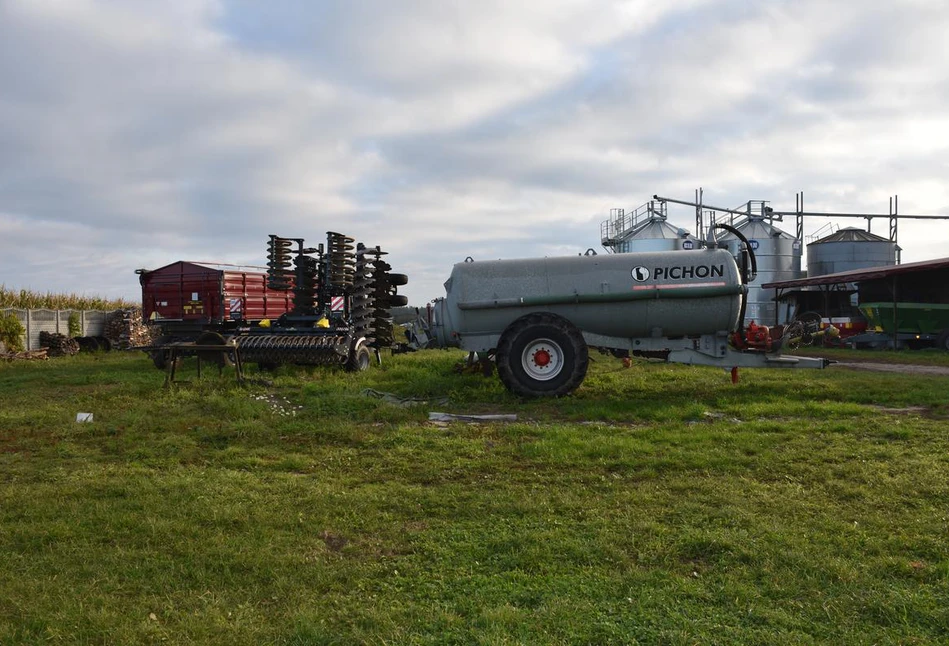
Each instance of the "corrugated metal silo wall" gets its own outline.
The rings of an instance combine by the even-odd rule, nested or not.
[[[808,259],[807,264],[808,276],[818,276],[841,272],[874,267],[891,266],[896,264],[896,244],[889,241],[843,241],[839,242],[823,242],[813,243],[807,246]]]
[[[758,271],[756,280],[750,284],[744,321],[745,325],[752,321],[769,325],[789,322],[778,316],[780,312],[775,301],[775,289],[764,290],[760,286],[766,283],[800,278],[804,275],[801,268],[803,251],[801,242],[769,223],[759,220],[749,220],[737,228],[747,238],[755,253]],[[733,235],[729,234],[720,238],[720,242],[726,242],[733,253],[738,254],[739,241]]]

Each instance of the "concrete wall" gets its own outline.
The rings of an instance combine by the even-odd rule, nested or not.
[[[110,312],[93,310],[56,310],[38,309],[30,310],[9,308],[0,310],[0,316],[15,314],[26,331],[23,341],[26,350],[34,350],[40,347],[39,338],[40,332],[60,333],[69,336],[68,322],[70,314],[75,311],[79,316],[81,331],[80,336],[104,336],[105,324]]]

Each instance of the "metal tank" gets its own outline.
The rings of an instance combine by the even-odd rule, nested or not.
[[[667,222],[664,217],[654,217],[642,223],[615,246],[618,253],[652,252],[682,250],[690,250],[697,247],[695,241],[687,230],[677,227]]]
[[[628,339],[635,337],[675,337],[706,334],[713,330],[727,332],[736,329],[744,290],[738,267],[730,252],[724,249],[704,249],[695,251],[655,252],[469,262],[456,264],[445,286],[446,298],[435,301],[433,332],[440,346],[457,346],[474,352],[496,347],[500,335],[512,322],[530,312],[544,311],[556,314],[572,322],[589,340],[591,335]]]
[[[775,300],[775,290],[763,290],[760,285],[772,282],[802,278],[802,244],[800,240],[774,226],[762,216],[749,215],[743,222],[736,225],[736,229],[744,235],[756,257],[757,265],[757,279],[748,286],[747,305],[744,320],[745,325],[753,321],[766,324],[787,323],[787,320],[779,320]],[[740,240],[730,232],[718,237],[719,243],[725,244],[735,255],[739,252]]]
[[[610,253],[629,253],[696,249],[700,247],[688,230],[667,223],[667,206],[664,202],[650,201],[631,211],[620,208],[611,209],[610,219],[601,223],[601,243]]]
[[[809,277],[818,276],[866,268],[898,265],[899,248],[895,242],[855,227],[848,227],[835,232],[807,245],[807,269]]]

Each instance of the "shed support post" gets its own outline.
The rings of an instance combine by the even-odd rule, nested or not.
[[[898,316],[898,276],[893,276],[893,282],[891,291],[893,295],[893,346],[894,350],[898,349],[898,339],[899,335],[898,324],[899,317]]]

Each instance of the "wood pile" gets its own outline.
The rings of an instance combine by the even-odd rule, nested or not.
[[[48,350],[48,356],[54,357],[61,356],[71,356],[79,353],[79,345],[76,341],[61,333],[52,333],[41,331],[39,337],[40,345]]]
[[[46,348],[41,348],[37,350],[17,352],[13,351],[5,351],[0,348],[0,360],[10,361],[17,360],[48,360],[48,353]]]
[[[110,314],[105,323],[103,335],[111,342],[113,349],[123,350],[136,346],[146,346],[152,344],[153,338],[157,336],[157,330],[144,324],[140,307],[122,310],[116,310]]]

